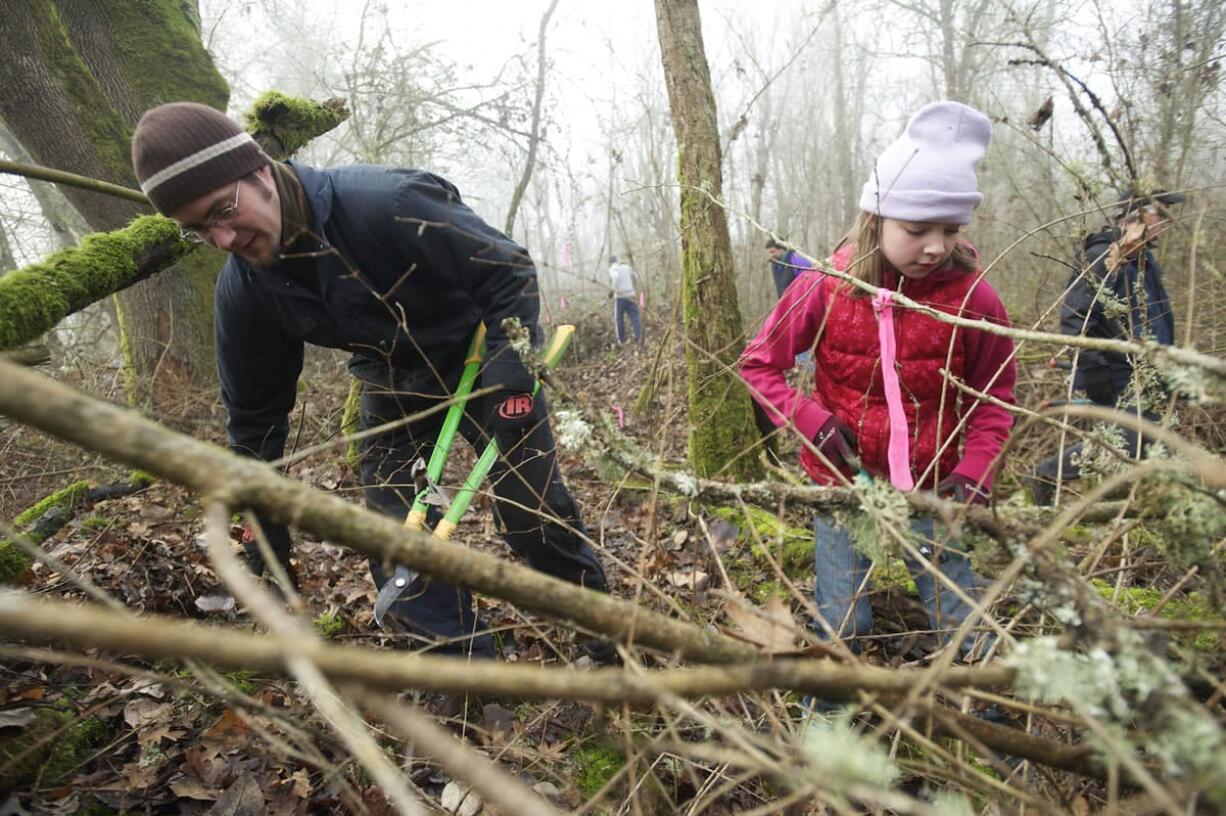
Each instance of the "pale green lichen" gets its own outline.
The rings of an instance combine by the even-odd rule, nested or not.
[[[847,528],[854,547],[862,554],[875,562],[881,562],[901,554],[896,533],[911,535],[910,506],[905,496],[884,479],[873,479],[862,483],[858,495],[860,506],[857,510],[837,513],[836,520]]]
[[[934,816],[975,816],[975,811],[967,797],[960,793],[944,789],[936,792],[933,797],[930,812]]]
[[[1102,720],[1120,742],[1125,740],[1124,726],[1139,720],[1143,725],[1139,747],[1162,762],[1164,768],[1173,775],[1208,774],[1214,787],[1226,785],[1226,738],[1216,720],[1196,710],[1180,680],[1163,660],[1152,653],[1138,633],[1125,629],[1118,633],[1118,647],[1112,654],[1098,647],[1079,653],[1062,650],[1053,636],[1021,642],[1005,662],[1016,671],[1015,688],[1020,696],[1032,700],[1067,703],[1084,714]]]
[[[696,479],[688,473],[681,472],[677,472],[674,477],[674,484],[677,491],[683,495],[693,497],[698,496],[698,484]]]
[[[577,451],[583,450],[592,439],[592,429],[579,412],[568,409],[559,409],[554,414],[554,427],[559,444],[570,450]]]
[[[850,722],[850,715],[846,713],[827,715],[815,713],[805,724],[800,735],[800,745],[815,776],[826,789],[839,794],[854,786],[868,786],[878,788],[889,788],[898,778],[901,772],[891,759],[887,749],[880,742],[857,731]]]

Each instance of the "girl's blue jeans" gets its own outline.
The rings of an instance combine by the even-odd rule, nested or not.
[[[859,651],[860,645],[854,638],[870,634],[872,627],[872,612],[865,578],[872,561],[854,549],[848,531],[819,514],[815,519],[815,599],[818,612],[833,631],[848,641],[853,651]],[[916,561],[904,558],[906,565],[915,582],[921,600],[928,612],[930,624],[941,645],[946,645],[973,608]],[[931,563],[970,597],[978,598],[983,582],[972,570],[969,557],[963,552],[953,549],[947,541],[942,559],[931,559]],[[934,521],[930,517],[912,520],[912,528],[928,545],[930,550],[934,549]],[[967,656],[975,645],[973,637],[968,637],[959,646],[960,655]],[[817,621],[815,627],[819,636],[828,640],[830,632]]]

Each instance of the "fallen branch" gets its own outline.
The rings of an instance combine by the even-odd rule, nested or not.
[[[287,657],[307,657],[332,683],[354,683],[378,691],[400,691],[409,688],[431,691],[456,691],[514,699],[572,699],[607,705],[651,705],[664,694],[695,698],[785,687],[835,700],[852,700],[862,691],[891,697],[906,693],[920,678],[922,671],[849,665],[820,660],[788,658],[726,666],[648,671],[636,676],[620,669],[602,668],[586,672],[496,661],[473,662],[467,658],[383,651],[297,639],[263,636],[152,615],[138,617],[93,606],[38,600],[17,591],[0,592],[0,633],[34,644],[103,650],[115,654],[135,654],[147,659],[195,659],[225,670],[247,670],[285,675]],[[951,668],[939,681],[943,689],[1009,687],[1014,672],[1001,666]]]
[[[284,477],[262,462],[240,458],[219,448],[163,428],[125,409],[97,400],[22,367],[0,362],[0,412],[55,436],[128,463],[204,495],[216,494],[237,500],[277,522],[297,526],[389,563],[402,564],[426,575],[508,601],[526,609],[600,633],[701,662],[728,663],[759,659],[762,653],[745,643],[558,579],[498,557],[404,528],[400,523]]]

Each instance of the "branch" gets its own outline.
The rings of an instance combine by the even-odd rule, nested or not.
[[[262,462],[240,458],[217,447],[165,429],[133,412],[99,401],[24,368],[0,361],[0,413],[79,445],[129,463],[204,495],[228,491],[237,499],[276,522],[295,525],[389,563],[402,564],[439,580],[464,586],[558,620],[575,622],[586,629],[624,640],[631,637],[642,645],[698,661],[722,663],[756,660],[762,656],[755,648],[733,639],[541,573],[490,554],[403,528],[403,524],[286,478]]]
[[[632,673],[616,668],[602,668],[584,672],[519,663],[483,662],[479,665],[465,658],[330,645],[315,639],[264,636],[153,615],[139,616],[59,601],[37,600],[19,591],[0,592],[0,633],[32,643],[139,655],[146,659],[196,659],[226,670],[247,670],[285,675],[289,658],[308,658],[330,681],[339,684],[359,684],[367,689],[395,692],[410,688],[431,692],[460,691],[478,695],[514,697],[537,700],[568,699],[608,705],[652,705],[665,694],[688,698],[781,688],[793,689],[835,700],[854,700],[861,691],[888,696],[904,695],[927,674],[923,669],[894,669],[787,658],[716,667],[659,670]],[[941,688],[1008,688],[1014,671],[998,665],[983,667],[954,667],[941,676]]]

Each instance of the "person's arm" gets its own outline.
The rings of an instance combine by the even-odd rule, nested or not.
[[[1105,315],[1104,295],[1113,295],[1113,289],[1108,274],[1106,260],[1111,244],[1109,233],[1099,233],[1087,239],[1083,252],[1078,254],[1077,265],[1070,281],[1069,289],[1062,303],[1060,327],[1063,334],[1074,336],[1081,335],[1107,337],[1113,336],[1115,327],[1111,326]]]
[[[395,233],[403,255],[410,261],[420,260],[434,269],[448,271],[457,284],[470,293],[479,306],[486,329],[487,349],[482,381],[486,385],[500,385],[508,391],[530,392],[535,381],[516,352],[509,347],[508,335],[502,324],[507,318],[516,318],[529,331],[532,345],[539,345],[539,300],[536,269],[526,250],[487,223],[463,203],[457,190],[445,180],[427,173],[405,173],[397,188],[396,217],[405,223]]]
[[[243,291],[240,271],[232,260],[219,277],[215,293],[215,340],[222,399],[227,413],[227,430],[231,450],[270,462],[282,456],[288,432],[288,417],[295,404],[297,381],[302,369],[303,343],[282,331],[253,297]]]
[[[219,277],[215,292],[214,315],[216,353],[230,449],[240,455],[271,461],[282,457],[288,432],[288,417],[295,403],[297,381],[302,369],[304,343],[289,336],[271,321],[268,314],[242,287],[242,272],[232,258]],[[289,564],[291,541],[287,526],[273,523],[257,513],[257,518],[272,551],[292,576]],[[257,546],[244,538],[250,566],[259,574],[264,568]]]
[[[989,395],[1006,404],[1015,404],[1014,388],[1016,383],[1017,369],[1012,340],[1004,336],[977,329],[961,330],[965,365],[965,381],[970,388]],[[988,491],[992,487],[995,460],[1002,450],[1012,425],[1012,416],[1004,407],[987,401],[975,401],[970,406],[965,431],[962,457],[953,473],[965,477]],[[963,316],[986,320],[1002,326],[1011,325],[1006,311],[994,289],[986,281],[982,280],[975,285]]]
[[[805,438],[811,440],[831,415],[814,397],[807,397],[788,384],[785,372],[794,368],[796,354],[809,350],[822,327],[827,309],[825,277],[817,270],[804,273],[785,291],[755,339],[747,346],[739,361],[740,374],[747,384],[754,399],[763,406],[768,417],[778,428],[793,424]]]

